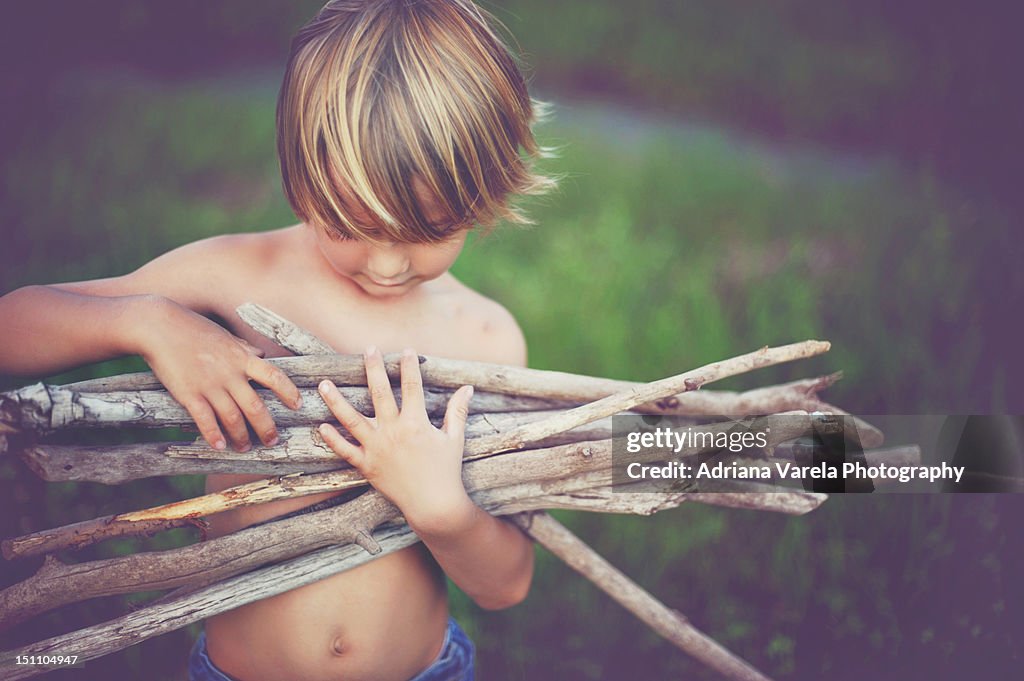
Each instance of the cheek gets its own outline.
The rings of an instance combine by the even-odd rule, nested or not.
[[[345,244],[351,247],[339,247],[336,243],[320,241],[318,245],[321,254],[336,272],[343,274],[353,274],[361,270],[365,261],[365,256],[356,244]]]
[[[417,269],[421,274],[434,277],[438,276],[448,270],[454,263],[461,252],[464,241],[425,248],[417,256]]]

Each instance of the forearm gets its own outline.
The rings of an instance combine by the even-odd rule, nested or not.
[[[74,366],[139,352],[139,332],[145,323],[140,317],[141,312],[158,304],[157,296],[130,296],[106,297],[78,294],[47,286],[29,286],[13,291],[0,299],[0,372],[14,375],[54,373]]]
[[[532,579],[534,554],[532,541],[513,524],[490,515],[471,502],[467,497],[464,504],[447,516],[445,523],[434,523],[427,527],[408,518],[410,525],[429,549],[450,578],[480,606],[487,609],[502,609],[516,604],[526,597]]]

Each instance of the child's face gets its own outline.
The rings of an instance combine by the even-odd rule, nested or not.
[[[418,285],[436,278],[445,273],[453,264],[463,248],[468,232],[466,228],[453,229],[450,237],[443,242],[430,244],[381,241],[377,243],[349,238],[345,239],[336,233],[323,228],[314,228],[318,250],[337,273],[354,281],[368,294],[375,297],[399,297],[414,289]],[[420,179],[414,178],[413,188],[428,219],[440,225],[444,220],[443,211],[439,210]],[[370,223],[369,216],[352,201],[345,199],[346,192],[340,191],[349,219],[359,224]]]
[[[319,251],[337,273],[354,281],[368,294],[375,297],[398,297],[407,293],[420,284],[438,277],[446,272],[456,260],[466,242],[467,230],[462,228],[444,242],[433,244],[416,244],[389,242],[373,243],[351,239],[341,240],[331,235],[324,229],[313,228]]]

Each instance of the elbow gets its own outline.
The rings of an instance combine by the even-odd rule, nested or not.
[[[473,599],[479,607],[485,610],[494,611],[507,609],[522,603],[528,596],[532,581],[533,571],[533,554],[531,550],[527,564],[520,578],[509,582],[500,589],[495,590],[485,595],[478,596]]]
[[[485,610],[492,611],[502,610],[513,607],[524,601],[529,592],[529,584],[527,583],[526,588],[522,589],[518,588],[514,590],[510,589],[503,590],[500,594],[490,594],[483,596],[474,599],[478,606]]]

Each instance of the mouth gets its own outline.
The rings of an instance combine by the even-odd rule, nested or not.
[[[368,281],[369,281],[376,286],[383,288],[398,288],[407,284],[411,280],[409,279],[398,281],[384,280],[386,281],[379,281],[369,277],[367,277]]]

